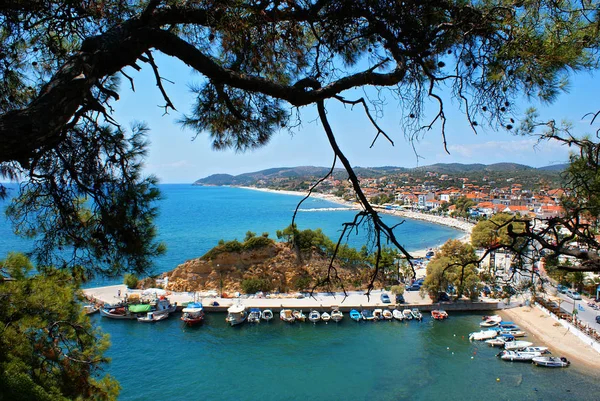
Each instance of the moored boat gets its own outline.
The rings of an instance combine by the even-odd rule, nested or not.
[[[325,312],[324,311],[321,315],[321,320],[322,320],[327,323],[331,318],[331,315],[329,313]]]
[[[388,309],[384,309],[382,315],[385,320],[390,320],[394,317],[393,316],[392,312]]]
[[[404,320],[404,316],[402,312],[400,310],[396,309],[394,309],[392,313],[394,319],[401,321]]]
[[[527,341],[517,340],[515,341],[510,341],[505,343],[504,348],[507,350],[519,350],[533,345],[533,343]]]
[[[257,308],[251,308],[247,318],[248,323],[260,323],[262,315],[262,312]]]
[[[90,315],[95,313],[99,311],[100,309],[97,305],[91,304],[85,304],[87,305],[83,305],[83,310],[86,315]]]
[[[499,330],[498,333],[498,335],[506,335],[514,337],[526,337],[527,335],[527,333],[523,331],[519,330]]]
[[[201,323],[204,319],[204,312],[202,303],[198,302],[191,302],[182,310],[183,314],[181,320],[187,324],[188,326],[192,326]]]
[[[482,330],[482,331],[470,333],[469,336],[469,340],[474,341],[481,341],[491,339],[496,337],[497,336],[497,332],[492,330]]]
[[[445,311],[441,310],[432,310],[431,313],[432,318],[436,320],[443,320],[447,318],[448,316],[448,315]]]
[[[311,322],[315,323],[319,321],[321,317],[320,313],[318,311],[313,309],[314,310],[311,310],[308,316],[308,318]]]
[[[306,320],[306,315],[301,311],[303,310],[294,310],[293,309],[292,314],[296,321],[305,322]]]
[[[226,322],[233,326],[241,324],[247,319],[248,314],[244,305],[236,304],[227,309],[228,314],[226,318]]]
[[[414,317],[412,318],[420,321],[422,320],[422,315],[420,311],[416,308],[412,308],[411,311],[411,315]]]
[[[273,313],[271,309],[266,309],[262,311],[262,319],[268,322],[269,321],[273,318]]]
[[[504,347],[505,343],[508,341],[505,337],[497,337],[491,339],[485,340],[485,343],[493,347],[499,346],[497,347]],[[513,337],[513,339],[511,341],[515,339]]]
[[[542,353],[538,352],[532,352],[514,351],[506,350],[497,355],[502,359],[509,361],[532,361],[536,357],[540,357]]]
[[[383,320],[383,310],[379,308],[373,310],[373,315],[375,320]]]
[[[338,322],[342,320],[343,318],[343,313],[337,307],[333,307],[332,309],[331,316],[331,320]]]
[[[548,347],[542,346],[531,346],[529,347],[523,348],[522,351],[527,352],[539,352],[543,354],[545,353],[549,353],[550,352]]]
[[[282,309],[280,312],[280,320],[281,320],[288,323],[292,323],[295,321],[295,317],[293,315],[293,311],[290,309]]]
[[[500,324],[502,320],[502,317],[498,315],[493,315],[489,316],[484,316],[483,318],[483,322],[479,323],[481,327],[492,327],[496,326]]]
[[[364,320],[371,321],[375,319],[375,318],[372,311],[367,309],[363,309],[361,312],[362,318]]]
[[[551,357],[553,356],[547,357],[540,356],[532,359],[533,364],[538,366],[551,367],[566,367],[570,365],[570,362],[566,358],[562,357]]]
[[[151,322],[155,322],[166,319],[169,315],[168,313],[162,313],[156,314],[156,312],[147,312],[146,316],[138,317],[137,320],[138,322],[142,322],[146,323]]]
[[[362,315],[357,310],[353,309],[349,312],[350,319],[351,319],[358,322],[359,321],[362,319]]]
[[[412,320],[413,318],[412,313],[410,309],[405,309],[402,311],[404,318],[404,319],[408,320]]]

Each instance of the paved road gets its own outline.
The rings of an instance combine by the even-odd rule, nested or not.
[[[564,294],[558,293],[555,295],[562,300],[560,304],[561,309],[568,313],[572,313],[575,308],[578,310],[577,319],[582,321],[586,323],[591,327],[597,330],[600,330],[600,324],[596,323],[596,316],[600,315],[600,311],[594,309],[587,305],[588,301],[587,299],[578,300],[574,300]]]

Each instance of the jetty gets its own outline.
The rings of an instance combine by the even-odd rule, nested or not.
[[[382,303],[381,296],[382,290],[374,290],[368,297],[364,291],[348,291],[347,296],[340,292],[334,293],[316,293],[312,294],[304,293],[255,295],[241,295],[230,298],[219,297],[216,291],[196,292],[174,292],[168,291],[164,294],[173,303],[177,303],[179,311],[186,304],[195,300],[201,302],[207,312],[226,312],[229,307],[235,304],[241,304],[248,308],[268,308],[276,312],[282,309],[317,310],[330,310],[334,305],[344,312],[348,312],[352,309],[379,308],[386,309],[403,308],[417,308],[423,311],[430,311],[436,309],[443,309],[447,311],[487,311],[503,309],[507,306],[501,299],[485,298],[476,302],[464,301],[432,303],[428,297],[422,298],[418,292],[412,292],[408,291],[404,293],[405,303],[397,305],[393,302],[395,297],[389,296],[393,303]],[[134,294],[151,296],[153,289],[141,290],[130,290],[124,285],[107,286],[84,289],[83,293],[89,301],[100,305],[109,304],[115,304]],[[163,290],[156,290],[158,295],[163,295]]]

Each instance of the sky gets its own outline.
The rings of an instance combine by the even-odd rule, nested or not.
[[[267,146],[251,151],[237,154],[234,150],[213,151],[208,134],[202,134],[194,139],[194,133],[184,129],[176,122],[191,110],[194,98],[188,88],[191,83],[201,81],[203,77],[178,61],[157,53],[156,58],[162,76],[168,80],[163,83],[177,110],[164,115],[164,101],[155,83],[153,73],[149,66],[142,63],[142,71],[126,70],[135,79],[135,91],[132,91],[128,80],[122,79],[119,101],[114,103],[116,120],[126,126],[143,120],[150,128],[150,145],[144,173],[156,175],[162,183],[191,183],[212,174],[225,173],[234,175],[276,167],[315,166],[332,166],[333,154],[313,107],[301,108],[302,124],[291,134],[286,130],[275,134]],[[538,167],[568,162],[569,149],[557,143],[537,143],[536,138],[516,136],[504,130],[480,129],[476,135],[468,126],[465,117],[455,104],[445,104],[449,120],[446,129],[449,155],[444,149],[439,127],[432,129],[415,143],[407,141],[401,128],[399,104],[389,97],[383,117],[378,121],[394,142],[394,146],[380,138],[373,147],[369,148],[376,132],[360,108],[346,109],[336,101],[327,101],[328,117],[341,147],[353,166],[370,167],[387,166],[414,167],[440,163],[487,163],[512,162]],[[560,96],[552,105],[541,104],[535,100],[518,102],[521,113],[529,106],[535,106],[543,117],[571,121],[577,134],[594,134],[596,128],[590,125],[590,118],[583,115],[597,110],[597,94],[600,86],[591,74],[585,72],[573,77],[569,92]]]

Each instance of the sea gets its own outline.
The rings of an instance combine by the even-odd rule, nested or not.
[[[448,400],[600,400],[600,384],[597,374],[577,365],[565,369],[544,369],[527,363],[505,362],[495,356],[500,350],[468,340],[468,333],[478,330],[481,313],[453,313],[447,321],[434,321],[426,316],[422,322],[397,322],[355,323],[345,317],[341,323],[301,324],[285,324],[276,319],[267,323],[230,327],[224,322],[225,314],[211,313],[202,326],[188,328],[175,316],[155,324],[142,324],[135,321],[118,321],[92,316],[93,322],[109,334],[112,344],[107,353],[112,361],[104,367],[104,372],[116,378],[121,384],[120,400]],[[164,198],[159,202],[160,214],[157,220],[159,237],[167,246],[168,252],[154,262],[154,273],[168,271],[189,259],[201,256],[221,240],[243,239],[248,231],[275,237],[275,233],[289,225],[300,196],[226,187],[207,187],[173,184],[160,186]],[[333,239],[339,235],[342,224],[351,221],[355,213],[342,206],[320,199],[310,198],[301,205],[296,221],[300,229],[320,228]],[[409,251],[439,246],[448,239],[463,236],[463,232],[434,224],[385,216],[386,223],[393,225],[401,223],[394,231],[401,242]],[[7,221],[0,217],[0,259],[10,251],[28,251],[32,243],[14,236]],[[359,247],[370,239],[368,232],[357,232],[348,237],[349,245]],[[97,278],[90,286],[114,284],[120,281]]]

